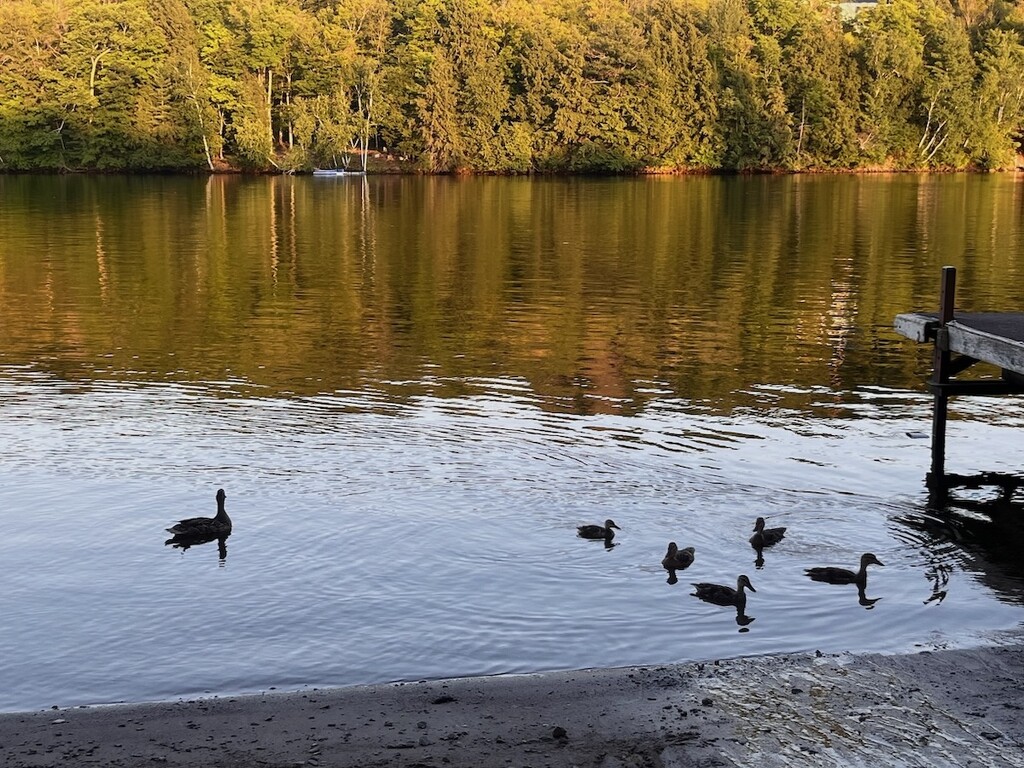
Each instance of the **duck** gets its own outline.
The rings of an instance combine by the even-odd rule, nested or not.
[[[611,519],[607,519],[603,526],[592,524],[577,526],[578,536],[588,539],[611,541],[614,537],[614,530],[622,530]]]
[[[225,509],[225,503],[226,495],[224,489],[219,489],[216,494],[217,506],[217,514],[213,517],[199,517],[184,519],[165,530],[177,537],[198,538],[205,538],[212,539],[230,534],[232,527],[232,522]]]
[[[692,594],[702,600],[724,606],[735,606],[739,614],[743,614],[746,602],[746,595],[744,589],[748,589],[752,592],[757,592],[746,575],[739,575],[736,588],[723,585],[708,583],[693,583],[695,590]]]
[[[694,561],[695,548],[691,547],[687,547],[680,550],[675,542],[669,542],[666,556],[662,559],[662,565],[665,569],[671,571],[687,569]]]
[[[765,518],[761,517],[757,517],[754,527],[754,534],[750,537],[749,542],[754,548],[759,550],[764,547],[773,545],[782,540],[787,529],[786,527],[782,527],[766,528]]]
[[[873,553],[866,553],[861,556],[859,569],[855,572],[847,569],[835,567],[817,567],[805,569],[805,572],[812,580],[834,584],[857,584],[862,590],[866,586],[868,565],[875,565],[882,566],[884,565]]]

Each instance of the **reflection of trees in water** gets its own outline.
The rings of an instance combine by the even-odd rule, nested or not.
[[[0,244],[0,327],[6,331],[8,360],[35,360],[39,349],[54,350],[44,364],[66,379],[105,377],[222,383],[226,369],[262,396],[362,389],[369,379],[395,399],[458,395],[468,381],[502,378],[522,382],[552,411],[634,413],[666,395],[705,401],[726,410],[758,400],[774,408],[839,408],[858,386],[880,382],[917,388],[925,358],[910,354],[890,330],[894,314],[933,303],[934,265],[977,259],[986,270],[964,270],[962,296],[994,308],[1020,305],[1021,281],[985,281],[979,275],[1019,269],[1020,249],[987,245],[1019,242],[1020,220],[1003,179],[966,179],[954,186],[929,177],[616,179],[612,180],[366,177],[320,181],[290,177],[259,179],[216,176],[199,182],[183,179],[3,179],[10,234]],[[977,242],[970,255],[937,251],[924,264],[902,246],[925,230],[939,243]],[[37,235],[55,217],[63,222],[59,245]],[[95,361],[112,350],[105,369],[97,371]],[[972,217],[963,217],[962,200],[971,199]]]
[[[930,491],[927,509],[921,514],[903,517],[898,521],[921,536],[916,538],[928,559],[926,576],[932,587],[932,594],[925,602],[942,602],[956,563],[978,574],[979,579],[1006,602],[1024,603],[1024,560],[1020,557],[1024,547],[1024,477],[997,473],[984,473],[972,476],[946,475],[946,486]]]

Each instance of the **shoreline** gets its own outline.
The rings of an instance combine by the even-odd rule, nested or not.
[[[967,167],[937,167],[925,168],[879,165],[856,167],[826,167],[737,169],[693,167],[642,167],[614,172],[608,171],[531,170],[514,172],[508,171],[455,169],[444,171],[428,171],[395,161],[383,161],[373,168],[349,173],[344,176],[491,178],[604,178],[691,177],[697,176],[716,177],[887,175],[957,175],[1015,174],[1024,172],[1024,154],[1015,164],[991,168]],[[67,168],[0,169],[0,176],[68,176],[91,177],[117,176],[218,177],[276,177],[281,176],[314,177],[317,170],[329,170],[314,167],[284,170],[277,168],[254,169],[226,165],[212,169],[204,167],[188,168],[119,169]]]
[[[375,685],[139,704],[120,704],[0,714],[0,763],[9,768],[36,768],[72,764],[128,768],[157,765],[187,768],[402,766],[524,766],[625,768],[698,766],[847,766],[858,764],[913,766],[1008,766],[1024,764],[1024,645],[1017,636],[1013,644],[904,654],[795,654],[692,663]]]

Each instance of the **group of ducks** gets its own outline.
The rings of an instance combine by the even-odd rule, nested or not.
[[[166,529],[173,537],[165,543],[183,548],[216,539],[224,540],[232,531],[232,522],[225,509],[226,494],[222,488],[216,492],[217,512],[214,517],[198,517],[183,519]],[[695,582],[693,595],[705,601],[719,605],[736,607],[738,614],[743,614],[746,602],[746,590],[757,593],[747,575],[740,574],[735,587],[707,582]],[[834,584],[856,584],[862,595],[866,586],[868,565],[884,566],[872,552],[861,555],[859,570],[855,571],[832,566],[807,568],[804,573],[812,580]],[[669,542],[666,555],[660,563],[669,573],[669,583],[677,583],[676,572],[687,569],[694,563],[695,547],[679,548],[675,542]],[[758,554],[759,562],[763,548],[779,543],[784,537],[787,527],[767,528],[764,517],[757,517],[749,542]],[[610,548],[616,530],[622,530],[613,520],[607,519],[603,525],[590,524],[578,526],[578,535],[584,539],[601,540]]]
[[[757,593],[747,575],[740,574],[737,579],[736,587],[706,582],[692,583],[695,591],[691,594],[705,601],[719,605],[736,607],[738,616],[743,615],[746,603],[746,590]],[[872,565],[884,566],[873,553],[866,553],[861,556],[859,569],[855,571],[834,566],[806,568],[805,574],[814,581],[836,584],[856,584],[863,604],[865,600],[863,596],[867,580],[867,566]],[[677,583],[676,571],[686,570],[695,560],[695,550],[692,546],[680,549],[675,542],[669,542],[666,554],[661,563],[669,573],[669,583]],[[756,551],[760,563],[762,550],[779,542],[784,538],[787,527],[767,528],[764,517],[757,517],[749,542]],[[610,547],[616,531],[622,529],[609,518],[603,525],[582,525],[577,528],[579,537],[594,540],[603,540],[606,547]]]

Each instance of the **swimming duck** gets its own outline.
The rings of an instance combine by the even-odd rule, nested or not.
[[[662,561],[662,566],[668,571],[682,570],[690,566],[694,561],[695,548],[689,547],[680,550],[675,542],[669,542],[667,552]]]
[[[606,541],[611,541],[615,535],[613,530],[622,530],[611,519],[607,519],[603,526],[594,524],[577,526],[578,536],[589,539],[603,539]]]
[[[232,523],[225,509],[225,503],[226,495],[223,489],[218,489],[216,496],[218,509],[215,517],[196,517],[182,520],[166,530],[179,537],[199,538],[203,537],[211,539],[230,534],[232,527]]]
[[[866,553],[861,556],[859,569],[855,572],[847,569],[832,567],[818,567],[805,569],[806,573],[812,580],[834,584],[856,584],[863,589],[866,584],[867,574],[867,566],[872,564],[880,566],[884,565],[873,553]]]
[[[696,590],[692,594],[702,600],[724,606],[736,606],[738,613],[742,615],[746,601],[745,587],[752,592],[757,592],[746,575],[740,575],[737,580],[737,585],[735,589],[729,586],[707,583],[692,583]]]
[[[782,540],[787,529],[786,527],[765,528],[765,520],[763,517],[757,517],[754,527],[754,534],[749,540],[751,545],[756,549],[761,549],[764,547],[773,545]]]

